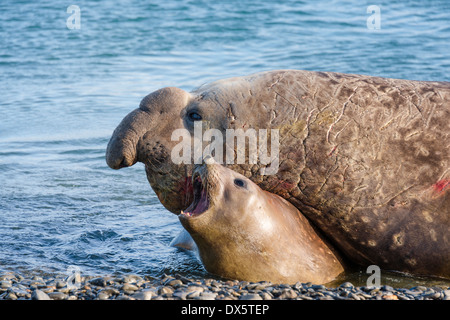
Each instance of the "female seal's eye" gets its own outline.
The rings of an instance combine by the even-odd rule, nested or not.
[[[194,111],[188,114],[189,119],[192,121],[198,121],[202,120],[202,118],[200,114]]]
[[[235,185],[239,187],[245,187],[245,182],[241,179],[235,179],[234,182]]]

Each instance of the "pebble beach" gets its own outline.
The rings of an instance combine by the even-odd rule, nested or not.
[[[251,282],[231,280],[226,281],[206,278],[188,278],[182,275],[168,275],[158,278],[137,275],[103,276],[98,277],[77,275],[70,277],[62,275],[43,276],[37,275],[27,277],[17,273],[9,272],[0,275],[0,300],[450,300],[450,287],[437,286],[433,287],[418,286],[409,288],[396,288],[386,285],[378,287],[355,286],[349,282],[345,282],[334,288],[309,283],[283,284],[273,284],[269,282]]]

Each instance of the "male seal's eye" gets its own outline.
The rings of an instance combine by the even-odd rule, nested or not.
[[[198,121],[202,120],[202,118],[200,114],[196,112],[190,112],[188,115],[189,119],[192,121]]]
[[[234,182],[235,185],[239,187],[245,187],[245,182],[241,179],[235,179]]]

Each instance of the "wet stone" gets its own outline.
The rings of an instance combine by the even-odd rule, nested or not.
[[[174,290],[170,287],[165,286],[160,288],[159,287],[158,294],[161,295],[169,295],[173,294]]]
[[[6,289],[12,286],[12,282],[9,280],[4,280],[0,281],[0,288],[4,288]]]
[[[428,289],[427,287],[421,286],[418,286],[411,288],[411,290],[422,291],[427,291]]]
[[[195,291],[191,292],[186,295],[186,299],[194,299],[200,296],[201,292],[199,291]]]
[[[141,276],[132,274],[130,275],[125,276],[122,278],[122,282],[127,283],[133,284],[136,283],[143,282],[144,280]]]
[[[190,280],[192,279],[189,279],[181,275],[176,275],[176,278],[181,281],[182,281],[183,284],[187,284],[192,281]]]
[[[124,283],[122,287],[122,290],[128,292],[133,292],[139,289],[136,285],[128,283]]]
[[[211,282],[211,286],[218,288],[222,287],[222,284],[219,282],[214,280],[214,281]]]
[[[183,300],[187,300],[186,299],[188,293],[186,292],[180,291],[176,291],[173,293],[173,297]]]
[[[217,294],[212,292],[202,292],[204,293],[200,293],[195,299],[200,300],[214,300],[216,298]]]
[[[18,297],[31,297],[31,295],[28,291],[17,288],[14,288],[12,292]]]
[[[430,293],[423,296],[425,298],[430,299],[437,300],[441,298],[441,293],[439,292],[433,292],[435,293]]]
[[[48,296],[53,300],[65,300],[68,296],[66,294],[59,292],[50,292],[52,293],[48,293]]]
[[[261,296],[259,294],[253,293],[255,294],[247,294],[240,297],[239,300],[262,300]]]
[[[145,290],[141,291],[132,295],[133,298],[137,300],[150,300],[153,298],[151,297],[158,295],[152,290]]]
[[[181,280],[177,279],[172,279],[174,280],[171,280],[164,284],[166,285],[176,287],[184,284],[183,283]]]
[[[107,300],[109,299],[110,295],[104,292],[100,292],[97,297],[98,297],[99,300]]]
[[[346,282],[342,284],[338,287],[343,288],[352,288],[354,287],[352,283],[348,282]]]
[[[15,275],[11,273],[7,273],[7,274],[0,275],[0,281],[6,280],[10,281],[13,280],[17,280],[16,276]]]
[[[6,296],[5,299],[8,300],[16,300],[18,299],[17,295],[13,292],[9,292]]]
[[[281,299],[294,299],[298,296],[296,292],[294,290],[290,289],[285,289],[281,294],[279,297]]]
[[[188,286],[186,290],[186,292],[203,292],[204,290],[204,288],[200,286],[194,285],[190,286]]]
[[[120,291],[118,289],[111,287],[107,287],[105,288],[100,290],[99,293],[103,293],[109,295],[109,296],[118,295],[120,294]]]
[[[350,293],[348,297],[351,299],[356,300],[361,300],[361,298],[358,294],[352,293]]]
[[[262,292],[261,294],[261,298],[264,300],[272,300],[273,298],[271,294],[267,292]]]
[[[383,294],[382,299],[387,300],[399,300],[397,296],[393,294],[387,294],[385,295],[384,296]]]
[[[127,295],[122,294],[120,295],[115,299],[118,300],[135,300],[135,299]]]
[[[387,285],[383,285],[381,288],[382,291],[387,291],[391,292],[395,290],[394,289],[393,287]]]
[[[105,279],[104,279],[100,277],[98,278],[96,278],[89,280],[89,283],[96,286],[106,287],[107,284]]]

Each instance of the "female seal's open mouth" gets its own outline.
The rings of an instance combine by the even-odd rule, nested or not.
[[[208,210],[210,202],[209,200],[207,186],[205,178],[201,176],[200,172],[194,172],[192,180],[194,196],[194,199],[190,206],[184,211],[181,211],[181,214],[190,217],[198,215]]]

